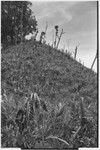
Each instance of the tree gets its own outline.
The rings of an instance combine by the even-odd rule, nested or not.
[[[36,31],[37,22],[35,16],[34,18],[33,13],[31,9],[30,10],[30,5],[32,5],[32,3],[27,1],[2,1],[1,4],[1,42],[3,45],[8,42],[7,37],[8,35],[11,39],[11,43],[10,44],[20,43],[22,39],[22,35],[23,37],[23,38],[30,33],[34,33],[32,32]]]

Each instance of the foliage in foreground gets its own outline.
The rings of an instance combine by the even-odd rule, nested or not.
[[[23,97],[23,99],[16,104],[14,97],[13,96],[15,95],[10,95],[9,99],[6,94],[4,94],[2,100],[2,147],[15,147],[28,148],[32,148],[42,146],[53,147],[57,148],[62,147],[72,148],[79,147],[88,147],[95,146],[96,138],[96,129],[92,119],[87,119],[86,117],[85,122],[82,116],[82,109],[79,100],[71,101],[70,100],[70,104],[68,103],[62,105],[64,106],[56,105],[55,107],[50,104],[51,103],[46,103],[46,110],[44,107],[40,108],[37,108],[36,104],[34,102],[34,98],[30,99],[30,97]],[[22,112],[18,117],[18,114],[20,111]],[[25,113],[23,117],[22,115],[23,111]],[[28,104],[28,101],[30,105],[26,105]],[[32,108],[35,106],[35,109]]]

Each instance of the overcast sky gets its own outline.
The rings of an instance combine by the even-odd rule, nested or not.
[[[90,68],[96,53],[97,47],[97,3],[96,1],[82,2],[76,1],[70,2],[66,1],[62,2],[44,1],[32,1],[33,4],[31,8],[34,13],[35,16],[38,23],[38,25],[39,33],[45,30],[45,25],[47,20],[48,24],[47,37],[47,43],[51,43],[53,42],[54,34],[54,27],[55,25],[59,25],[59,30],[64,29],[65,33],[62,37],[60,45],[59,44],[60,48],[64,48],[68,49],[69,46],[69,51],[73,52],[75,48],[75,47],[80,41],[80,45],[79,47],[77,56],[77,60],[81,59],[81,61],[85,63],[83,64]],[[97,62],[96,62],[93,69],[96,71],[97,71]]]

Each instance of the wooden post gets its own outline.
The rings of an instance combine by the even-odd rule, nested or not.
[[[76,45],[75,52],[74,59],[76,59],[77,51],[77,47]]]
[[[76,59],[78,47],[79,47],[80,43],[76,46],[75,51],[74,59]]]
[[[57,24],[55,27],[56,32],[55,33],[55,39],[54,44],[54,48],[56,48],[56,44],[58,36],[58,30],[59,26]]]
[[[97,57],[97,52],[95,56],[95,57],[91,66],[91,70],[93,67]]]
[[[57,36],[55,35],[54,47],[55,49],[56,46]]]

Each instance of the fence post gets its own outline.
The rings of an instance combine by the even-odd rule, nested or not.
[[[79,47],[80,43],[76,46],[75,51],[74,59],[76,59],[78,47]]]
[[[97,57],[97,52],[95,56],[95,57],[91,66],[91,70],[93,67]]]

